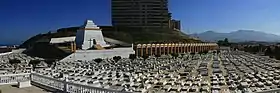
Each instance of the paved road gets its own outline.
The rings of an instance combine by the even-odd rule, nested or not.
[[[51,92],[46,91],[37,87],[33,86],[25,88],[18,88],[14,85],[2,85],[0,86],[0,90],[1,92],[0,93],[51,93]]]

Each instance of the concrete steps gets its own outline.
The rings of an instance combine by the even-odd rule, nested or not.
[[[104,50],[106,48],[104,48],[98,44],[94,46],[97,50]]]

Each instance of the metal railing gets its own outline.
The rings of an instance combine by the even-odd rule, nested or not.
[[[64,83],[65,85],[65,82],[60,80],[55,79],[50,77],[45,76],[34,73],[31,73],[31,81],[45,86],[53,88],[59,90],[63,91],[65,88]]]
[[[90,86],[80,84],[69,82],[68,83],[66,79],[64,80],[60,80],[49,77],[35,73],[24,73],[20,74],[14,74],[0,75],[0,85],[9,84],[16,84],[17,82],[28,81],[30,80],[31,81],[39,84],[41,84],[39,85],[36,84],[35,86],[41,87],[39,86],[42,85],[51,88],[55,90],[58,90],[62,92],[69,93],[129,93],[131,92],[126,92],[114,90],[107,89]],[[259,92],[254,92],[257,93],[280,93],[280,88],[275,89],[267,90]]]
[[[30,73],[24,73],[20,74],[14,74],[0,75],[0,85],[9,84],[16,84],[18,82],[26,81],[30,80]]]
[[[31,81],[34,82],[38,83],[42,85],[50,87],[55,89],[58,90],[62,91],[66,93],[131,93],[129,92],[125,92],[114,90],[107,89],[101,88],[90,86],[80,84],[69,82],[66,81],[68,80],[59,80],[49,77],[43,75],[35,74],[37,73],[32,73],[31,76]]]

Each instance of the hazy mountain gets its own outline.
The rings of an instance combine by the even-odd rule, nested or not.
[[[248,30],[240,30],[236,31],[228,33],[220,33],[212,31],[207,31],[202,33],[196,34],[192,34],[191,36],[200,38],[202,40],[208,41],[212,41],[223,40],[224,38],[228,38],[229,40],[229,41],[233,42],[237,42],[252,41],[256,41],[273,42],[280,41],[280,36],[273,34],[266,33],[258,31]]]

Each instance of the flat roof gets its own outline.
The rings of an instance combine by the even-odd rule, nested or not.
[[[74,42],[76,37],[77,36],[73,36],[71,37],[65,37],[55,38],[51,38],[51,39],[50,43],[53,44],[61,43]]]

